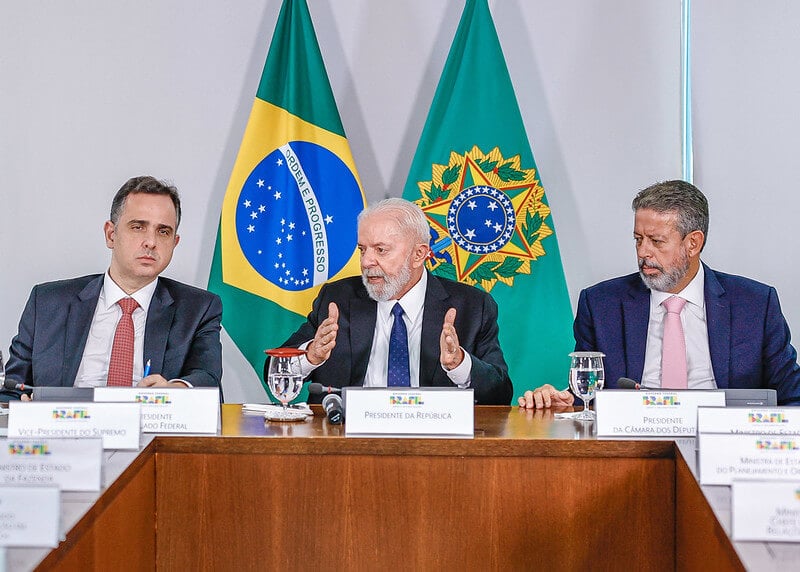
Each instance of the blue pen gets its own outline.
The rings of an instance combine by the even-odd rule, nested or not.
[[[147,377],[150,373],[151,367],[151,361],[152,360],[148,359],[145,365],[143,373],[143,378]]]

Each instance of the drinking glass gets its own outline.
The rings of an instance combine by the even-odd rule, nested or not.
[[[603,353],[590,351],[570,352],[571,363],[569,375],[569,384],[574,394],[582,399],[584,403],[584,409],[574,418],[582,420],[595,420],[595,413],[589,410],[589,405],[597,390],[601,390],[604,386],[604,376]]]
[[[278,348],[266,350],[266,354],[270,356],[267,379],[268,388],[271,392],[281,403],[283,407],[282,413],[269,415],[270,420],[287,421],[294,421],[298,419],[297,413],[288,409],[288,404],[300,394],[303,384],[299,357],[306,352],[296,348]]]

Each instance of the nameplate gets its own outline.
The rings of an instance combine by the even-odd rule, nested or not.
[[[99,491],[101,487],[102,445],[101,439],[1,439],[0,444],[0,485],[39,485],[56,486],[65,491]]]
[[[696,435],[697,415],[697,407],[702,406],[725,407],[725,393],[720,391],[686,390],[680,391],[618,390],[598,391],[595,396],[597,418],[596,423],[598,436],[692,436]]]
[[[219,402],[219,390],[215,388],[131,388],[105,387],[95,389],[94,396],[95,402],[132,402],[139,403],[141,407],[141,431],[147,433],[217,433],[220,407]]]
[[[698,433],[752,434],[771,435],[800,435],[800,410],[794,407],[737,407],[715,408],[699,407],[698,412]]]
[[[11,401],[8,428],[8,438],[102,438],[103,449],[138,449],[140,437],[140,405],[135,403],[27,402]]]
[[[58,543],[60,515],[60,490],[55,487],[32,487],[0,486],[0,546],[11,547],[56,547]]]
[[[783,482],[753,482],[737,481],[732,484],[732,536],[735,541],[761,541],[794,542],[800,541],[800,479]]]
[[[345,419],[345,436],[419,436],[442,437],[474,437],[474,389],[424,388],[401,389],[348,387],[344,389]]]
[[[751,480],[785,480],[800,479],[800,436],[753,435],[700,433],[698,437],[698,467],[701,485],[730,485],[734,479]]]

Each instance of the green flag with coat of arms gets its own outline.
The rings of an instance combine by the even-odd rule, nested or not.
[[[545,382],[561,388],[567,385],[568,355],[574,345],[571,329],[572,314],[551,213],[530,146],[487,0],[467,0],[465,8],[438,85],[402,195],[422,207],[430,223],[432,256],[427,265],[434,274],[466,283],[490,292],[499,307],[500,340],[515,389],[515,397]]]

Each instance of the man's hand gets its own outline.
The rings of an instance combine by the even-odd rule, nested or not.
[[[170,381],[158,374],[151,374],[141,380],[137,385],[137,387],[152,387],[175,388],[186,388],[189,386],[178,380],[174,381]]]
[[[546,384],[531,391],[526,391],[523,396],[518,399],[519,406],[526,409],[557,407],[565,407],[573,405],[574,401],[574,395],[567,390],[558,391],[551,384]]]
[[[451,370],[459,366],[464,359],[464,352],[460,347],[457,333],[454,326],[454,322],[456,315],[456,308],[450,308],[446,313],[440,337],[440,361],[443,367],[447,370]]]
[[[336,338],[338,331],[338,318],[339,314],[337,304],[330,302],[328,308],[328,316],[318,327],[313,340],[309,344],[306,349],[307,358],[312,365],[319,365],[328,359],[336,344]]]

